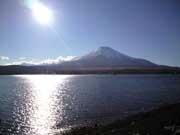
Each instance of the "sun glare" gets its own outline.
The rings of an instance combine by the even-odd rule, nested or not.
[[[52,11],[43,4],[39,2],[35,2],[32,6],[32,11],[35,18],[40,24],[46,24],[46,25],[51,23],[52,21]]]
[[[33,76],[29,75],[31,76],[24,76],[29,82],[31,84],[33,92],[32,99],[33,109],[31,109],[32,111],[30,114],[30,116],[28,116],[30,120],[30,125],[32,132],[37,134],[40,135],[48,135],[51,133],[53,133],[57,131],[52,127],[56,126],[57,121],[61,121],[63,114],[62,107],[63,109],[63,100],[60,99],[64,97],[63,96],[62,94],[59,98],[56,97],[58,92],[62,90],[61,89],[65,83],[69,76],[65,75],[64,76],[38,75]],[[61,102],[57,102],[60,100],[61,100]],[[57,112],[58,110],[58,114],[56,114]]]

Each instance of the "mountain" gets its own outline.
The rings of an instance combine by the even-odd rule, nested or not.
[[[158,65],[147,60],[132,57],[119,52],[109,47],[100,47],[100,48],[85,55],[79,57],[75,57],[75,58],[69,61],[64,61],[58,64],[53,64],[29,65],[18,65],[4,66],[0,66],[0,75],[15,74],[168,74],[180,74],[180,68],[167,66]]]
[[[71,67],[88,68],[114,68],[137,67],[155,67],[159,66],[147,60],[143,59],[134,58],[127,55],[121,53],[109,47],[101,47],[96,50],[89,53],[83,56],[74,58],[72,61],[68,61],[68,62],[61,63],[62,66],[67,67]]]

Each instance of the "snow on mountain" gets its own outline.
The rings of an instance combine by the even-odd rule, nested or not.
[[[98,68],[105,68],[122,67],[153,67],[157,66],[157,65],[147,60],[143,59],[134,58],[127,55],[121,53],[109,47],[101,47],[96,50],[89,53],[83,56],[74,58],[74,59],[68,62],[63,63],[62,65],[65,66],[75,67],[79,67]]]
[[[132,58],[128,56],[120,53],[117,51],[109,47],[99,47],[97,50],[93,51],[88,54],[81,57],[82,58],[87,58],[92,57],[103,56],[107,58],[122,58],[126,57],[127,58]]]

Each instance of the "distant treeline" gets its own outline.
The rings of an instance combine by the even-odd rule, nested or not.
[[[11,66],[0,66],[0,75],[7,75],[26,74],[180,74],[180,68],[172,67],[166,67],[146,68],[141,67],[127,68],[68,68],[53,66],[19,66],[13,65]]]

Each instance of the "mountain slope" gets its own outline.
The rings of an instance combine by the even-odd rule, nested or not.
[[[100,48],[85,55],[80,57],[77,57],[71,61],[62,63],[61,66],[67,67],[65,66],[72,67],[78,67],[87,68],[85,67],[92,68],[108,68],[133,67],[154,67],[159,66],[151,62],[144,59],[139,59],[128,56],[117,51],[109,47],[100,47]]]
[[[23,65],[0,66],[0,75],[24,74],[180,74],[180,68],[178,67],[174,67],[159,65],[153,63],[147,60],[134,58],[121,53],[111,48],[107,47],[101,47],[96,50],[89,53],[83,56],[74,58],[70,61],[65,61],[58,64],[51,64],[31,65],[27,66]]]

